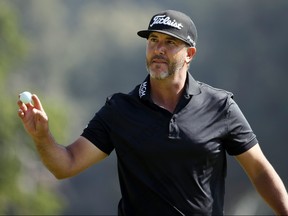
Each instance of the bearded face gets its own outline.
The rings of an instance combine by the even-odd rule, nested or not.
[[[165,79],[173,75],[179,71],[181,70],[184,65],[185,61],[183,58],[169,60],[168,57],[166,57],[162,55],[155,55],[151,57],[153,58],[148,59],[148,57],[146,57],[146,66],[147,70],[151,77],[156,79],[161,80]]]
[[[187,60],[187,45],[183,42],[178,39],[168,35],[160,33],[154,32],[150,34],[150,35],[147,41],[146,54],[146,66],[147,70],[151,77],[155,79],[162,80],[174,75],[184,68],[182,67],[187,66],[186,58]]]

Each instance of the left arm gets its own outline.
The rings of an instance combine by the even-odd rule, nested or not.
[[[235,157],[241,165],[245,171],[258,192],[262,197],[274,211],[278,215],[288,215],[288,197],[287,192],[283,183],[279,176],[264,155],[260,148],[259,143],[247,151]]]

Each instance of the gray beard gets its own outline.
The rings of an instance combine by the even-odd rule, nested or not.
[[[153,71],[148,68],[150,68],[150,64],[146,58],[146,68],[151,77],[158,80],[163,80],[173,75],[179,71],[180,71],[181,67],[182,69],[184,65],[184,59],[181,63],[177,64],[176,62],[170,63],[168,65],[168,70],[166,71],[161,72],[160,75],[156,75]]]

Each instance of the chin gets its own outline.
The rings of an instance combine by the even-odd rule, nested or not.
[[[152,78],[155,79],[159,80],[163,80],[169,77],[171,75],[167,72],[163,72],[157,73],[149,71],[151,72],[149,73]]]

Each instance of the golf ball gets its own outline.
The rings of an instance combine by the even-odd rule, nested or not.
[[[19,98],[23,103],[27,104],[32,102],[32,94],[30,92],[26,91],[25,91],[20,94],[20,98]]]

